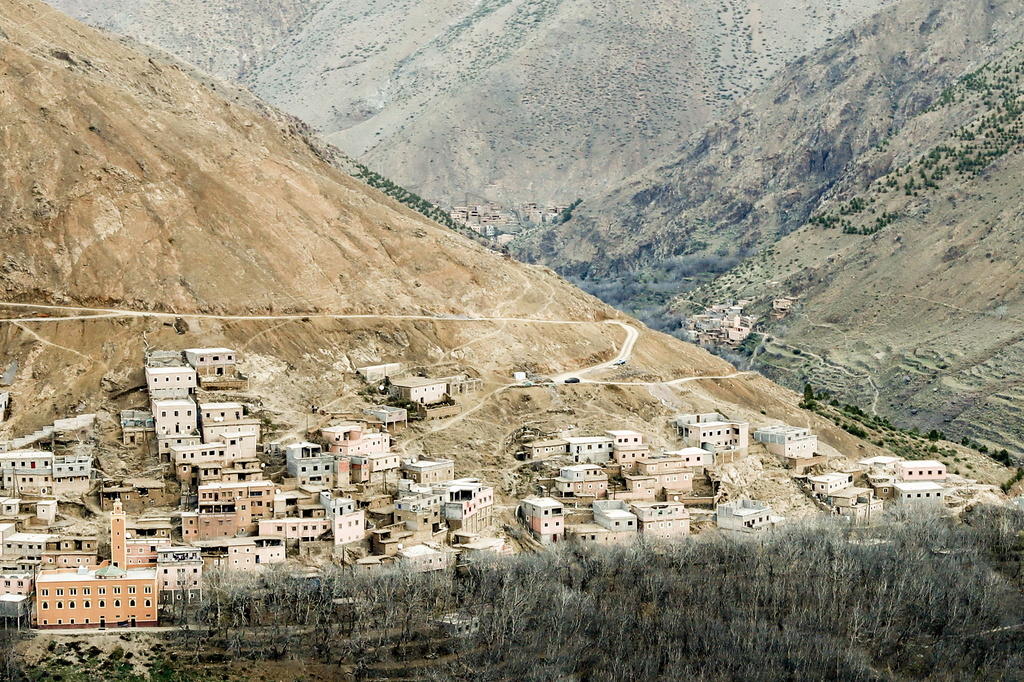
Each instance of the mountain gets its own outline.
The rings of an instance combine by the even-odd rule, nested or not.
[[[781,71],[765,88],[737,102],[725,117],[688,138],[681,147],[662,154],[661,159],[605,195],[585,200],[567,224],[537,228],[513,246],[520,257],[554,266],[561,273],[586,280],[606,299],[636,310],[660,306],[682,289],[694,287],[709,272],[721,272],[807,222],[827,191],[840,180],[850,163],[906,126],[935,102],[946,85],[981,65],[1020,38],[1021,4],[1007,0],[979,4],[965,0],[903,0]]]
[[[352,412],[370,403],[366,388],[353,377],[353,367],[390,360],[433,375],[466,372],[483,379],[483,387],[457,418],[413,426],[399,441],[404,453],[455,456],[460,473],[494,480],[503,496],[533,492],[536,475],[515,466],[513,455],[525,428],[541,432],[604,430],[612,424],[644,430],[659,448],[679,443],[668,421],[677,412],[718,410],[756,425],[776,420],[808,425],[820,434],[825,452],[853,457],[887,451],[838,427],[835,421],[797,407],[798,395],[755,374],[744,373],[700,349],[646,328],[545,270],[505,258],[420,216],[326,162],[329,155],[295,120],[165,58],[150,56],[29,0],[3,0],[0,4],[0,113],[7,122],[0,140],[4,192],[0,200],[0,234],[6,247],[0,274],[0,364],[14,369],[10,418],[0,426],[0,437],[26,434],[60,417],[96,411],[106,443],[100,466],[106,474],[137,473],[156,464],[118,447],[117,411],[145,405],[141,360],[144,349],[223,345],[238,349],[251,380],[250,391],[234,396],[249,403],[273,435],[297,434],[330,418],[308,413],[310,403],[334,412]],[[772,500],[778,510],[798,517],[816,510],[774,458],[760,453],[729,468],[722,490]],[[600,365],[577,385],[518,387],[511,379],[514,370],[553,376]],[[1006,479],[1006,470],[966,449],[994,484]],[[629,357],[628,365],[604,367],[621,352]]]
[[[1024,186],[1024,45],[1018,43],[940,92],[933,105],[853,163],[823,199],[809,223],[690,296],[691,302],[717,301],[724,297],[750,298],[765,312],[772,297],[784,294],[800,297],[791,315],[767,327],[768,338],[756,352],[756,364],[772,376],[823,386],[871,410],[897,416],[922,428],[962,434],[996,448],[1024,449],[1024,333]]]
[[[92,24],[156,45],[218,76],[243,83],[267,101],[305,121],[346,152],[431,200],[454,203],[476,200],[569,202],[607,188],[678,145],[679,140],[721,114],[731,100],[757,87],[781,67],[892,0],[799,0],[795,2],[728,0],[715,4],[661,0],[398,0],[286,0],[237,3],[222,0],[55,0],[51,4]]]

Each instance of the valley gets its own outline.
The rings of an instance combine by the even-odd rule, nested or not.
[[[1024,69],[1013,3],[920,0],[856,5],[835,1],[686,3],[541,0],[406,2],[64,2],[67,9],[129,37],[87,26],[37,0],[0,0],[0,621],[0,678],[21,681],[437,679],[846,679],[1011,678],[1022,665],[1020,613],[1024,526],[1020,357],[1021,79]],[[489,247],[481,233],[431,203],[453,189],[548,217],[508,246],[534,264]],[[658,328],[707,309],[687,330],[696,342],[724,344],[721,356]]]

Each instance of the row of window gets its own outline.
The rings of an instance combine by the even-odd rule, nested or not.
[[[78,596],[78,588],[67,588],[67,596]],[[65,596],[66,591],[65,588],[55,588],[55,596]],[[112,593],[116,595],[123,593],[121,586],[112,586]],[[127,587],[127,594],[136,594],[137,590],[135,585],[131,585]],[[50,596],[50,588],[42,588],[39,593],[43,596]],[[91,595],[91,587],[84,587],[82,590],[82,595],[87,596]],[[97,587],[97,594],[104,595],[108,592],[106,587]],[[146,584],[143,591],[146,594],[152,594],[152,586]]]
[[[56,601],[54,608],[62,611],[65,607],[65,602],[61,601]],[[82,608],[88,609],[92,607],[92,602],[88,600],[82,601]],[[76,601],[69,601],[66,605],[68,610],[72,610],[76,608]],[[137,604],[135,599],[128,599],[128,608],[134,608]],[[113,608],[121,608],[121,600],[116,598],[113,602]],[[41,610],[49,610],[49,602],[43,601],[41,604]],[[98,608],[106,608],[106,600],[98,600]],[[144,600],[144,607],[151,607],[151,599]]]

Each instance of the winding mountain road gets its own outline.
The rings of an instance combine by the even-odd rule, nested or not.
[[[571,325],[611,324],[621,327],[626,334],[613,359],[590,366],[562,373],[552,378],[561,385],[569,378],[578,378],[580,383],[602,385],[627,386],[674,386],[701,380],[726,380],[757,373],[748,371],[716,376],[695,375],[662,381],[619,381],[588,379],[583,376],[629,362],[642,330],[622,320],[577,320],[438,314],[425,313],[411,314],[354,313],[350,314],[312,312],[250,315],[145,311],[110,308],[0,301],[0,308],[66,312],[70,315],[29,315],[21,317],[0,318],[0,324],[9,323],[18,326],[44,344],[78,354],[77,352],[52,343],[22,325],[29,323],[46,323],[116,318],[205,319],[224,321],[288,321],[313,319],[360,320],[418,320],[440,322],[506,322],[536,324]],[[517,385],[511,383],[499,387],[492,395]]]

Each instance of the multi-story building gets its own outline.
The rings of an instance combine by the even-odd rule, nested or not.
[[[350,469],[351,483],[374,484],[380,484],[387,483],[389,477],[393,480],[398,476],[397,471],[400,465],[400,457],[397,453],[393,453],[389,452],[379,452],[362,455],[354,455],[348,458]]]
[[[198,486],[198,507],[196,511],[182,513],[182,537],[186,542],[193,543],[198,540],[207,540],[256,533],[258,520],[273,517],[275,483],[266,479],[242,482],[223,482]]]
[[[635,502],[630,504],[630,511],[636,516],[640,534],[646,538],[659,539],[672,539],[688,536],[690,532],[690,517],[689,512],[683,504],[675,502]]]
[[[915,461],[902,461],[896,464],[897,475],[903,481],[944,481],[947,477],[947,472],[946,465],[936,460],[919,460]]]
[[[447,530],[443,506],[444,506],[445,495],[443,491],[438,491],[431,487],[417,484],[408,479],[399,480],[399,489],[395,504],[395,522],[414,534],[414,538],[433,539],[434,535]]]
[[[463,530],[469,532],[478,532],[490,525],[494,499],[494,487],[485,485],[477,478],[462,478],[434,485],[434,491],[442,495],[442,508],[445,520],[452,530]]]
[[[834,472],[809,477],[808,480],[812,493],[820,497],[827,496],[835,492],[853,485],[853,475],[848,473]]]
[[[268,565],[284,563],[286,559],[285,538],[276,536],[252,536],[248,537],[233,537],[199,541],[194,543],[201,551],[205,569],[217,568],[242,571],[254,571]]]
[[[236,425],[243,421],[246,416],[244,404],[236,402],[211,402],[199,404],[200,423],[203,428],[206,437],[206,426],[231,425]]]
[[[814,457],[817,451],[817,436],[811,433],[809,429],[786,425],[774,425],[755,430],[754,439],[759,442],[764,443],[769,452],[779,457],[794,459],[805,459]]]
[[[529,497],[521,500],[519,513],[536,539],[544,545],[557,543],[564,538],[565,526],[564,508],[561,502],[550,497]]]
[[[20,557],[24,559],[40,561],[48,548],[54,548],[59,540],[59,535],[47,533],[13,532],[3,535],[3,554],[10,557]]]
[[[389,452],[391,444],[391,436],[388,432],[368,429],[365,424],[358,422],[345,422],[321,429],[321,436],[327,444],[330,452],[344,457],[384,453]]]
[[[85,454],[70,454],[56,455],[50,452],[30,450],[15,450],[0,454],[0,488],[17,494],[42,495],[57,495],[86,492],[91,484],[93,457]]]
[[[693,479],[694,475],[688,459],[684,456],[667,454],[652,456],[638,461],[636,465],[637,476],[653,477],[656,494],[685,492],[693,490]]]
[[[35,623],[39,628],[60,628],[122,626],[149,626],[157,624],[157,606],[158,594],[156,572],[153,568],[128,568],[126,521],[124,513],[119,503],[115,503],[111,518],[111,541],[112,562],[93,567],[65,568],[39,571],[36,578]]]
[[[650,449],[643,434],[629,430],[611,430],[604,433],[613,440],[611,460],[619,465],[623,472],[632,472],[636,470],[637,461],[649,455]]]
[[[195,402],[190,398],[181,399],[157,399],[152,401],[152,409],[157,436],[185,436],[198,435],[198,408]]]
[[[156,568],[160,604],[190,603],[201,599],[204,562],[199,547],[183,546],[164,546],[157,549]]]
[[[221,442],[216,443],[200,443],[192,445],[171,446],[169,450],[178,480],[184,485],[192,487],[199,483],[199,471],[204,464],[223,463],[227,458],[227,445]]]
[[[357,508],[356,501],[347,497],[335,497],[330,491],[322,491],[319,495],[321,504],[326,511],[327,517],[330,521],[335,545],[339,546],[364,540],[366,536],[366,521],[365,512]]]
[[[145,372],[148,392],[152,400],[173,399],[186,399],[194,393],[198,384],[195,368],[183,366],[151,367],[147,365]]]
[[[849,518],[855,522],[862,522],[866,523],[879,516],[883,510],[882,500],[876,498],[872,489],[852,486],[841,489],[830,494],[825,498],[827,503],[832,507],[834,513]]]
[[[0,571],[0,595],[11,595],[28,596],[32,594],[34,587],[34,576],[33,572],[27,571],[6,571]]]
[[[749,445],[748,441],[749,425],[745,422],[729,420],[719,413],[706,413],[676,416],[675,423],[678,432],[688,446],[702,448],[716,453],[733,452],[742,455],[746,454]]]
[[[234,350],[223,348],[193,348],[184,350],[186,360],[196,371],[199,376],[229,376],[236,373],[237,354]]]
[[[781,517],[773,515],[770,506],[762,501],[744,499],[716,505],[715,517],[718,527],[723,530],[743,532],[754,532],[773,527],[782,521]]]
[[[614,440],[611,436],[584,436],[582,437],[565,437],[568,452],[574,463],[600,464],[609,462],[612,456]]]
[[[52,540],[47,542],[41,557],[41,565],[45,567],[73,567],[84,566],[91,567],[97,565],[99,561],[97,552],[98,542],[97,538],[93,536],[61,535]]]
[[[285,450],[286,458],[286,466],[288,477],[296,479],[299,485],[318,485],[326,487],[330,487],[335,484],[333,470],[334,456],[324,452],[321,445],[309,442],[301,442],[288,445]]]
[[[403,477],[421,485],[429,485],[454,479],[455,461],[448,459],[428,460],[424,459],[404,460],[400,466]]]
[[[126,626],[131,627],[154,626],[158,624],[156,570],[151,568],[126,570],[106,563],[96,568],[80,567],[39,571],[36,577],[35,626],[41,628],[101,628],[109,626]]]
[[[593,504],[593,523],[575,523],[566,525],[566,537],[575,541],[599,544],[617,544],[631,541],[636,539],[638,531],[638,521],[636,515],[629,511],[629,506],[621,500],[596,500]]]
[[[576,464],[560,468],[559,476],[554,479],[555,489],[560,497],[572,497],[603,498],[607,496],[608,486],[608,476],[604,469],[596,464]]]

